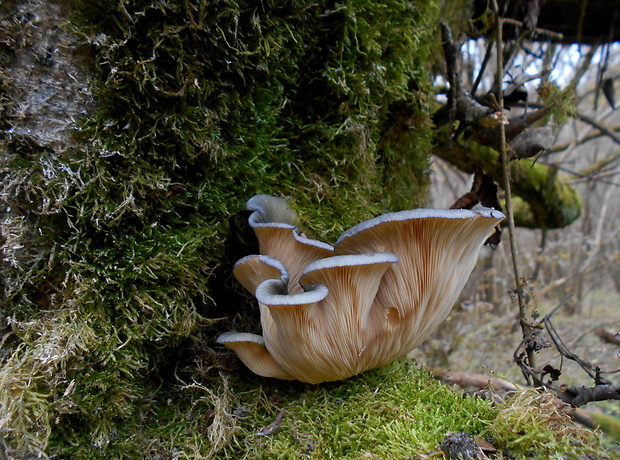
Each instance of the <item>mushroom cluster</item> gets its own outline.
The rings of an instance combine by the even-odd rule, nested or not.
[[[253,212],[248,220],[258,239],[261,255],[246,256],[235,264],[234,274],[238,281],[258,299],[263,336],[248,333],[228,332],[219,336],[217,341],[233,350],[253,372],[262,376],[313,383],[340,380],[389,363],[403,356],[421,344],[447,316],[475,266],[480,248],[504,215],[494,209],[458,210],[421,209],[389,213],[361,223],[344,232],[333,246],[304,236],[297,228],[297,216],[283,199],[266,195],[258,195],[248,200],[246,208]]]

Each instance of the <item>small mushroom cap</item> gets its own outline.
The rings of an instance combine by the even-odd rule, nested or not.
[[[249,333],[227,332],[217,337],[217,343],[224,345],[233,350],[247,367],[253,372],[258,375],[286,380],[293,380],[296,379],[287,373],[276,363],[266,347],[265,342],[262,336]]]
[[[246,204],[246,209],[250,211],[254,211],[250,217],[250,225],[265,223],[282,223],[297,227],[299,223],[299,219],[296,213],[284,199],[269,195],[259,194],[248,200]]]
[[[285,266],[279,261],[271,257],[263,255],[249,255],[239,260],[235,265],[233,269],[233,273],[236,279],[240,282],[242,286],[254,295],[258,286],[263,282],[269,279],[279,279],[288,284],[288,273]]]
[[[269,306],[281,306],[302,305],[313,304],[322,300],[327,296],[328,292],[327,287],[320,285],[310,286],[308,290],[304,290],[303,292],[294,294],[288,294],[287,283],[282,280],[271,279],[264,282],[259,285],[256,291],[256,297],[259,302]]]
[[[297,216],[284,200],[279,198],[265,195],[257,195],[247,202],[246,208],[254,211],[248,220],[254,230],[259,242],[260,253],[271,257],[281,262],[285,266],[290,278],[290,285],[291,293],[298,293],[302,291],[298,282],[302,272],[305,267],[316,260],[333,256],[333,246],[323,242],[305,237],[297,229]]]

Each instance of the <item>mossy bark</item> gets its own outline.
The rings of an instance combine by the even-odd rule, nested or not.
[[[564,227],[571,224],[582,214],[582,202],[576,189],[568,184],[559,176],[556,167],[542,164],[529,159],[520,159],[509,162],[512,193],[517,196],[513,199],[515,224],[521,227],[551,229]],[[487,173],[493,176],[498,182],[503,175],[499,154],[493,149],[471,142],[466,142],[461,139],[450,142],[446,130],[438,132],[433,153],[465,172],[474,173],[480,166]]]
[[[10,318],[10,332],[3,344],[2,386],[12,391],[2,393],[0,434],[11,452],[78,458],[109,457],[110,452],[134,451],[154,440],[140,439],[146,424],[157,431],[160,415],[181,396],[173,387],[180,373],[189,380],[197,378],[200,369],[225,367],[226,356],[211,349],[216,332],[203,328],[207,317],[234,314],[241,299],[229,279],[232,265],[240,255],[244,228],[234,226],[246,200],[257,192],[292,197],[304,222],[320,237],[331,241],[345,228],[384,211],[410,208],[425,203],[431,126],[425,90],[431,86],[426,71],[437,11],[435,1],[411,2],[400,1],[292,2],[81,1],[21,0],[2,4],[2,29],[9,38],[2,43],[2,240],[3,316]],[[64,121],[62,138],[43,138],[45,123],[31,125],[18,111],[38,89],[24,84],[44,77],[55,83],[46,88],[51,119]],[[75,113],[64,111],[58,101],[69,101],[76,92],[87,96]]]

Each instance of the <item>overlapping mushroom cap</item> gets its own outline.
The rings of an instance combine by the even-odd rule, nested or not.
[[[233,272],[242,285],[256,296],[261,310],[262,336],[247,333],[229,332],[219,336],[218,342],[231,348],[252,371],[263,376],[314,383],[343,379],[364,371],[387,364],[405,355],[423,342],[449,313],[475,265],[480,248],[503,216],[501,212],[485,208],[474,210],[444,210],[422,209],[389,213],[362,223],[343,233],[334,246],[304,237],[297,229],[297,216],[281,198],[258,194],[247,202],[247,209],[254,211],[249,220],[258,238],[261,255],[248,256],[238,261]]]

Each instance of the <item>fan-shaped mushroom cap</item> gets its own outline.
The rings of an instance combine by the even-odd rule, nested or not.
[[[293,222],[297,222],[297,216],[283,199],[266,195],[257,195],[247,202],[246,209],[254,211],[248,220],[258,239],[261,254],[269,256],[280,261],[286,268],[290,277],[291,293],[298,293],[302,290],[298,282],[304,268],[314,261],[334,255],[332,245],[308,238],[300,234]]]
[[[475,266],[480,248],[491,233],[496,224],[505,217],[501,212],[486,207],[473,210],[446,210],[422,209],[389,213],[362,223],[344,232],[335,244],[336,254],[358,254],[377,251],[388,251],[397,255],[399,262],[388,269],[376,297],[377,307],[382,309],[387,322],[377,329],[377,335],[387,345],[378,351],[377,360],[390,362],[391,355],[402,356],[416,347],[427,338],[448,314]]]
[[[288,284],[288,273],[285,266],[279,261],[271,257],[263,255],[250,255],[238,260],[233,269],[233,274],[243,287],[254,295],[258,286],[266,280],[275,279],[281,279],[284,283]]]

